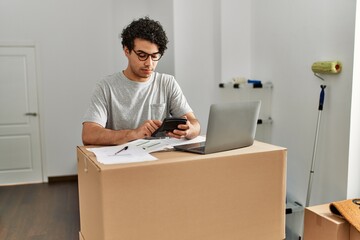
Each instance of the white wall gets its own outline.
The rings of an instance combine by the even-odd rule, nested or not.
[[[360,173],[359,175],[360,167],[360,150],[359,146],[360,138],[360,113],[359,109],[360,103],[360,95],[358,94],[360,91],[360,68],[357,66],[360,66],[360,8],[360,4],[357,4],[356,9],[356,18],[355,39],[353,72],[352,91],[351,111],[350,134],[349,159],[348,170],[348,181],[347,198],[358,198],[360,195]]]
[[[175,76],[202,126],[202,132],[206,131],[206,127],[210,103],[214,102],[214,95],[221,77],[220,58],[221,58],[220,51],[220,2],[217,0],[200,0],[196,1],[186,0],[174,0],[174,22],[175,62]]]
[[[327,84],[326,95],[320,130],[313,187],[310,205],[328,202],[345,198],[347,193],[347,183],[350,109],[352,76],[354,35],[355,1],[344,2],[339,0],[323,1],[315,1],[308,0],[300,2],[278,1],[269,2],[258,0],[252,2],[253,43],[252,48],[252,73],[263,79],[268,79],[274,83],[273,114],[274,121],[273,128],[273,143],[284,146],[288,148],[288,193],[290,197],[304,204],[305,202],[317,120],[320,84]],[[323,82],[314,76],[310,68],[314,61],[341,60],[343,64],[343,70],[341,74],[333,76],[323,76],[327,79]]]
[[[221,82],[231,82],[233,77],[244,77],[249,79],[253,79],[251,73],[251,10],[251,0],[234,1],[232,0],[222,0],[220,8],[221,16],[220,20],[221,24],[221,43],[220,47],[221,51]]]
[[[85,99],[90,96],[88,84],[91,85],[98,79],[109,71],[111,59],[109,48],[110,26],[110,18],[108,14],[110,7],[110,1],[93,1],[89,2],[84,0],[74,1],[56,1],[34,0],[30,1],[22,0],[15,1],[7,0],[0,0],[0,41],[13,42],[19,42],[26,41],[35,42],[38,50],[37,63],[39,67],[38,75],[41,93],[40,100],[40,109],[41,131],[43,147],[43,157],[46,163],[46,171],[49,176],[76,174],[76,146],[81,144],[81,124],[80,120],[87,103]]]
[[[160,0],[149,2],[145,0],[129,1],[104,0],[87,1],[83,0],[73,1],[68,0],[56,1],[34,0],[30,1],[22,0],[15,1],[7,0],[0,0],[0,41],[8,43],[15,42],[34,42],[38,50],[37,63],[39,67],[40,113],[43,154],[47,176],[56,176],[77,174],[76,159],[76,146],[81,144],[81,121],[96,82],[104,76],[126,68],[121,45],[118,35],[124,26],[130,23],[133,19],[147,15],[162,22],[170,40],[169,48],[158,67],[158,71],[174,72],[172,6],[172,1]]]
[[[288,198],[299,202],[305,205],[316,128],[320,88],[320,84],[327,84],[324,109],[322,113],[312,190],[311,194],[310,205],[320,204],[347,198],[349,191],[348,182],[355,182],[357,179],[348,179],[349,162],[350,106],[352,91],[354,36],[355,1],[343,1],[339,0],[323,1],[315,1],[307,0],[299,2],[277,0],[270,2],[258,0],[252,2],[252,68],[251,72],[261,79],[268,79],[274,83],[273,107],[273,143],[288,148],[287,189]],[[339,60],[343,62],[343,70],[340,75],[330,76],[324,76],[325,82],[321,81],[312,74],[311,66],[314,61]],[[287,224],[290,231],[302,235],[302,213],[287,216]],[[353,194],[359,194],[359,189],[352,188]],[[360,169],[353,169],[359,174]]]

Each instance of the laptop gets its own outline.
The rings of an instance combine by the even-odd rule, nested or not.
[[[230,150],[250,146],[253,144],[255,136],[257,124],[261,103],[260,101],[241,101],[243,102],[212,104],[210,108],[208,123],[206,135],[206,141],[198,143],[186,144],[174,146],[175,150],[202,154],[206,154]]]

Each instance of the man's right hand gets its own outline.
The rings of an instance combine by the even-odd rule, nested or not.
[[[137,128],[133,130],[135,140],[136,139],[141,139],[139,138],[149,137],[161,126],[162,122],[163,121],[157,120],[146,120],[142,125]]]

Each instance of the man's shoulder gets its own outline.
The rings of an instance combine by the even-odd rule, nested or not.
[[[104,82],[108,82],[117,81],[122,78],[121,74],[119,73],[112,73],[114,74],[107,75],[103,77],[101,81]]]
[[[96,84],[102,88],[107,88],[112,86],[119,82],[120,79],[121,81],[121,75],[119,73],[115,73],[113,74],[104,76],[104,77],[97,82],[98,83]]]
[[[174,79],[174,76],[170,74],[164,73],[155,72],[156,77],[158,78],[173,79]]]

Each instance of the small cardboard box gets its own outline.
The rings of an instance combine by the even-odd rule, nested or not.
[[[353,227],[343,218],[339,216],[332,213],[329,208],[329,204],[324,204],[322,205],[313,206],[305,209],[304,226],[304,240],[360,240],[360,233]]]
[[[329,208],[329,204],[324,204],[322,205],[314,206],[305,208],[304,227],[304,240],[349,240],[349,224],[342,218],[335,215],[331,213]]]
[[[168,240],[197,240],[258,239],[277,240],[285,238],[285,200],[286,178],[286,149],[256,141],[253,146],[224,152],[205,155],[200,155],[176,151],[153,153],[159,160],[149,162],[125,164],[106,165],[98,163],[94,154],[81,147],[77,148],[79,187],[81,233],[83,240],[141,240],[145,239]]]
[[[360,240],[360,233],[355,227],[351,226],[350,227],[350,240]]]

